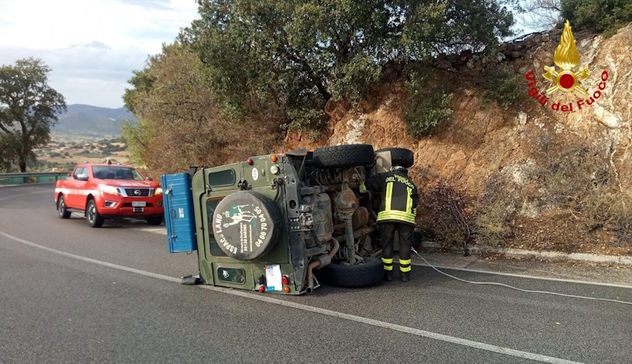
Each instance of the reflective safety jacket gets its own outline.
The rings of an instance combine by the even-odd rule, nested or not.
[[[367,179],[365,183],[366,188],[372,191],[381,193],[381,203],[377,218],[377,222],[401,222],[414,225],[415,223],[416,209],[418,201],[418,193],[417,188],[408,176],[399,172],[389,172],[372,176]]]

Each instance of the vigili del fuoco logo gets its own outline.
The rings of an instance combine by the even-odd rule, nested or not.
[[[528,82],[528,90],[529,96],[534,98],[543,106],[551,105],[551,109],[555,111],[570,112],[580,110],[584,107],[592,105],[601,95],[603,90],[605,90],[608,77],[608,72],[604,69],[601,74],[600,81],[595,90],[590,94],[584,87],[583,82],[587,80],[590,76],[587,66],[577,68],[580,63],[580,56],[577,50],[574,38],[569,21],[567,19],[562,33],[559,44],[556,49],[553,58],[554,66],[544,66],[545,72],[542,76],[550,82],[550,87],[546,90],[545,94],[540,92],[536,87],[535,72],[531,69],[525,76]],[[576,100],[561,104],[561,101],[549,100],[549,95],[555,94],[564,93],[575,93],[582,96]]]

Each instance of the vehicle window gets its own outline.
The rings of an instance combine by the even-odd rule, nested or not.
[[[209,173],[209,177],[210,185],[214,186],[233,185],[236,180],[236,175],[234,169],[230,169],[217,172],[213,172]]]
[[[74,179],[78,179],[78,176],[83,175],[85,175],[85,167],[78,167],[77,169],[76,167],[74,174],[73,172],[73,177]]]
[[[246,273],[244,269],[240,268],[218,268],[218,278],[223,281],[231,283],[244,284],[246,280]]]
[[[221,249],[218,244],[214,237],[213,228],[209,229],[210,251],[211,255],[216,256],[227,256]],[[217,206],[221,199],[209,199],[206,204],[207,210],[208,222],[208,226],[212,226],[212,221],[215,210]]]
[[[133,168],[117,166],[92,166],[94,178],[103,179],[131,180],[135,180],[140,181],[144,178]]]

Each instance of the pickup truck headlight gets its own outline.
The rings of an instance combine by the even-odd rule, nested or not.
[[[102,186],[104,185],[100,186],[100,190],[105,194],[115,195],[119,195],[120,193],[119,189],[117,187],[111,186]]]
[[[154,191],[154,196],[157,196],[162,195],[163,191],[161,187],[157,187]]]

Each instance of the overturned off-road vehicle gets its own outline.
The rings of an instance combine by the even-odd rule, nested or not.
[[[320,281],[343,287],[360,287],[378,284],[383,277],[376,221],[379,197],[363,190],[361,186],[369,175],[388,171],[392,165],[413,166],[413,152],[402,148],[388,148],[376,151],[367,143],[326,147],[310,151],[301,150],[281,155],[270,155],[254,157],[242,162],[209,168],[196,168],[186,173],[162,176],[162,183],[164,191],[165,220],[170,253],[198,251],[199,278],[187,280],[219,286],[288,294],[302,294],[318,287]]]

